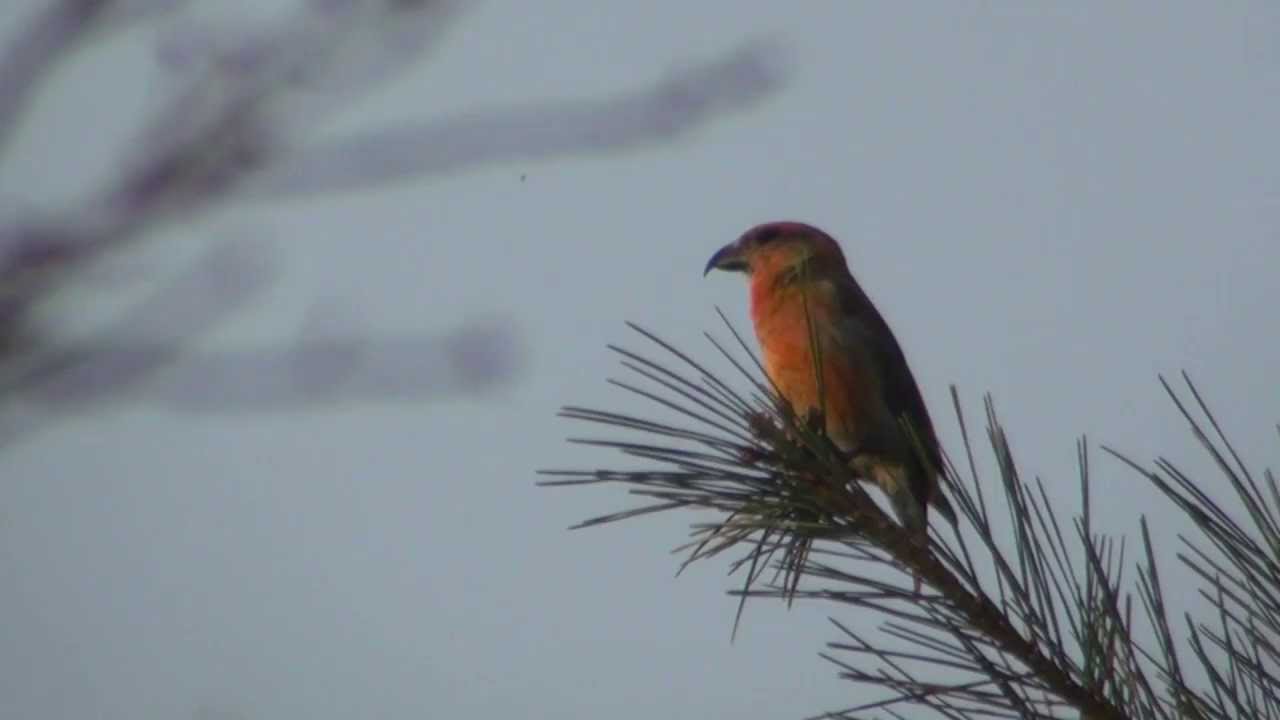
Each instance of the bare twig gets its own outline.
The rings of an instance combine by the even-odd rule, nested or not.
[[[464,5],[458,0],[306,0],[292,13],[269,25],[196,27],[179,20],[157,27],[160,59],[178,89],[120,154],[120,166],[103,185],[55,212],[19,213],[0,218],[0,393],[69,409],[95,398],[118,397],[182,353],[182,345],[233,309],[221,299],[195,313],[177,334],[123,317],[98,339],[69,346],[48,343],[48,334],[29,327],[33,305],[83,276],[99,257],[128,247],[175,219],[187,220],[219,204],[356,188],[413,177],[454,173],[486,163],[621,150],[674,139],[718,117],[747,108],[777,89],[783,79],[766,45],[752,42],[717,58],[679,70],[655,84],[609,98],[452,113],[325,142],[312,139],[313,129],[437,47]],[[0,48],[0,150],[12,140],[14,128],[52,68],[76,51],[90,51],[103,30],[152,21],[186,4],[186,0],[55,0],[32,14],[9,48]],[[306,345],[254,355],[203,353],[189,368],[216,375],[254,370],[275,378],[266,397],[310,402],[322,397],[343,397],[354,388],[393,395],[380,386],[402,377],[433,341],[414,335],[381,350],[407,353],[400,362],[365,364],[365,381],[346,380],[324,391],[307,378],[315,367],[333,365],[337,352],[349,356],[366,343],[355,336],[321,348]],[[165,394],[183,407],[229,408],[230,397],[242,397],[248,407],[263,399],[228,394],[200,399],[188,392]],[[439,377],[473,390],[505,371]],[[294,366],[302,374],[295,384],[282,381],[279,374]],[[516,349],[509,333],[501,352]],[[489,366],[513,368],[513,358]],[[420,363],[421,373],[441,363]]]

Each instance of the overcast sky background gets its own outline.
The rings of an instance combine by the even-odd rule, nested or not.
[[[604,384],[619,370],[605,343],[643,346],[622,322],[633,319],[710,360],[701,331],[720,330],[715,305],[747,328],[742,279],[700,274],[710,253],[758,221],[809,220],[840,238],[853,269],[901,340],[949,449],[958,449],[947,386],[958,383],[976,422],[982,392],[993,392],[1025,472],[1042,476],[1065,510],[1076,500],[1074,444],[1080,433],[1148,460],[1159,452],[1206,469],[1155,375],[1190,370],[1253,468],[1276,463],[1280,346],[1275,313],[1280,281],[1280,3],[790,3],[726,1],[634,3],[489,0],[462,15],[436,53],[334,120],[338,130],[524,102],[597,98],[644,87],[681,65],[710,59],[755,38],[774,41],[785,80],[777,93],[671,143],[604,155],[502,164],[340,195],[237,205],[164,232],[122,272],[125,284],[161,283],[216,243],[248,243],[267,280],[248,306],[199,337],[202,349],[252,348],[289,339],[318,321],[380,333],[448,333],[474,321],[515,331],[520,355],[512,380],[485,392],[311,407],[202,410],[137,396],[74,413],[7,446],[0,456],[0,716],[7,718],[609,718],[800,717],[858,701],[815,652],[835,636],[822,608],[749,607],[743,632],[729,644],[734,603],[719,559],[672,579],[687,517],[664,517],[569,534],[568,524],[630,504],[620,491],[536,489],[535,468],[608,465],[612,458],[563,443],[587,430],[553,417],[562,403],[644,412],[648,405]],[[107,173],[121,143],[166,85],[154,62],[155,29],[141,28],[62,66],[0,167],[3,201],[56,206]],[[1155,514],[1157,534],[1172,543],[1167,509],[1137,477],[1096,454],[1101,524],[1133,533],[1138,513]],[[70,328],[109,322],[92,283],[53,316]],[[20,11],[0,11],[0,36],[10,37]]]

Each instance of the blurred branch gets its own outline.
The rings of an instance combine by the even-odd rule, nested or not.
[[[10,362],[0,380],[0,397],[8,398],[7,412],[0,412],[0,447],[68,413],[80,413],[112,403],[142,402],[188,412],[239,412],[305,408],[358,401],[411,402],[488,391],[514,378],[523,356],[515,328],[499,320],[467,323],[443,336],[416,333],[382,338],[335,322],[334,307],[318,312],[292,345],[221,351],[192,349],[192,338],[205,334],[238,312],[253,307],[274,280],[275,268],[261,235],[215,244],[188,269],[89,338],[45,348],[22,367]]]
[[[66,56],[81,43],[112,3],[110,0],[61,0],[34,11],[10,45],[0,50],[0,153],[4,149],[17,124],[21,112],[28,104],[34,90],[47,75],[58,60]]]
[[[557,156],[613,152],[673,140],[722,115],[748,107],[775,91],[781,81],[766,44],[753,43],[717,60],[681,71],[647,89],[605,99],[539,104],[466,113],[455,118],[383,129],[321,144],[296,147],[269,167],[257,171],[243,187],[247,192],[265,197],[341,190],[421,176],[455,173],[480,165],[517,160],[534,160]]]
[[[212,329],[240,309],[250,306],[268,287],[273,273],[261,243],[217,243],[187,268],[187,272],[156,289],[88,340],[38,350],[23,367],[13,362],[3,368],[11,373],[0,378],[0,397],[61,407],[81,406],[124,395],[141,382],[176,358],[190,339]]]
[[[1168,388],[1246,508],[1247,525],[1211,500],[1196,483],[1162,459],[1159,472],[1142,472],[1199,525],[1209,545],[1188,541],[1192,554],[1180,557],[1205,583],[1202,593],[1217,611],[1214,619],[1185,619],[1189,640],[1175,638],[1150,529],[1142,518],[1142,557],[1136,565],[1136,591],[1124,541],[1098,532],[1092,521],[1088,443],[1079,442],[1081,513],[1069,522],[1051,503],[1043,484],[1021,479],[1006,432],[987,398],[985,423],[998,477],[980,480],[966,421],[952,389],[969,469],[967,479],[948,461],[944,484],[963,521],[948,537],[933,527],[927,546],[887,517],[825,435],[794,417],[750,368],[712,338],[717,350],[744,374],[754,391],[744,396],[687,354],[632,325],[661,350],[660,360],[615,346],[632,378],[613,383],[665,409],[672,421],[570,406],[561,412],[566,417],[646,437],[631,439],[576,439],[572,442],[618,450],[649,465],[629,470],[556,470],[547,485],[623,484],[648,504],[585,521],[581,527],[677,509],[714,510],[722,519],[694,525],[686,565],[736,547],[742,554],[731,566],[744,574],[738,596],[830,601],[883,621],[880,636],[870,636],[833,618],[841,636],[824,656],[860,688],[858,705],[824,717],[855,718],[878,712],[894,717],[908,705],[949,718],[1280,718],[1280,649],[1280,550],[1280,495],[1269,473],[1267,491],[1253,480],[1219,431],[1216,444]],[[922,577],[930,590],[916,590],[911,578]],[[1219,427],[1201,403],[1209,427]]]
[[[89,393],[88,385],[135,382],[177,356],[177,344],[122,346],[119,340],[52,349],[28,324],[32,305],[69,283],[105,253],[125,247],[164,225],[229,201],[351,189],[418,176],[456,172],[485,163],[614,150],[670,140],[713,119],[747,107],[778,89],[781,79],[760,44],[749,45],[716,60],[681,71],[649,89],[604,100],[546,104],[459,115],[450,120],[410,123],[326,143],[306,137],[326,119],[415,63],[439,42],[462,7],[460,0],[306,0],[290,15],[267,25],[224,27],[169,25],[160,31],[159,58],[180,89],[150,118],[105,185],[57,212],[0,218],[0,391],[82,402],[93,395],[114,396],[107,386]],[[51,68],[105,28],[150,21],[185,4],[185,0],[60,0],[33,14],[10,46],[0,51],[0,155]],[[216,357],[245,371],[307,366],[295,355],[313,350],[297,347],[264,356],[202,354],[202,371],[217,374]],[[185,338],[205,329],[228,308],[215,305],[201,322],[182,325]],[[369,389],[407,371],[384,368],[372,372],[383,380],[344,384]],[[417,359],[419,338],[396,346]],[[299,386],[268,396],[298,399]]]
[[[504,323],[472,322],[441,336],[406,335],[389,337],[339,336],[324,338],[303,337],[291,348],[198,353],[189,357],[144,397],[177,409],[204,412],[240,412],[341,404],[354,401],[415,402],[486,391],[514,377],[521,354],[516,335]]]
[[[174,9],[190,0],[56,0],[33,10],[9,45],[0,49],[0,155],[6,146],[34,92],[57,64],[74,53],[96,31],[111,27],[124,27],[131,23]]]

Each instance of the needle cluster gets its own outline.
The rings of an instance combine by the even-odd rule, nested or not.
[[[610,382],[652,404],[653,417],[572,406],[560,411],[567,418],[624,433],[622,438],[575,438],[570,442],[608,448],[644,462],[642,469],[552,470],[544,485],[618,484],[645,502],[635,507],[587,519],[580,528],[673,510],[698,510],[681,566],[729,553],[733,571],[741,576],[736,630],[747,598],[823,601],[842,613],[873,614],[883,622],[869,635],[832,616],[836,637],[821,655],[859,688],[860,704],[820,717],[919,717],[922,710],[947,718],[1280,718],[1280,543],[1280,494],[1269,471],[1259,483],[1241,462],[1187,377],[1197,416],[1166,381],[1165,387],[1245,509],[1242,517],[1214,502],[1197,481],[1162,459],[1149,470],[1112,450],[1105,450],[1142,474],[1192,520],[1200,535],[1182,538],[1185,551],[1171,558],[1157,552],[1146,518],[1140,519],[1137,561],[1127,540],[1094,528],[1090,500],[1090,445],[1078,441],[1080,513],[1072,518],[1053,505],[1042,481],[1022,478],[991,398],[985,400],[986,439],[994,458],[995,477],[980,477],[970,429],[954,387],[951,392],[965,451],[964,472],[947,458],[943,485],[961,517],[958,528],[935,522],[926,542],[894,521],[821,431],[822,423],[796,416],[778,399],[742,338],[730,327],[738,348],[705,336],[742,377],[732,383],[646,329],[630,325],[654,349],[651,355],[612,345],[628,376]],[[1198,589],[1215,610],[1212,617],[1174,616],[1156,563],[1183,563],[1202,581]]]

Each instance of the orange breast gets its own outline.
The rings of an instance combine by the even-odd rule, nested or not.
[[[857,445],[874,414],[875,380],[863,349],[838,341],[839,315],[833,299],[824,298],[818,293],[809,293],[807,314],[811,318],[822,364],[822,380],[820,384],[814,357],[814,344],[810,339],[810,323],[806,317],[806,301],[798,287],[777,291],[766,288],[758,289],[752,285],[752,317],[766,371],[778,390],[801,418],[813,409],[820,409],[825,413],[827,433],[837,446],[847,450]]]

